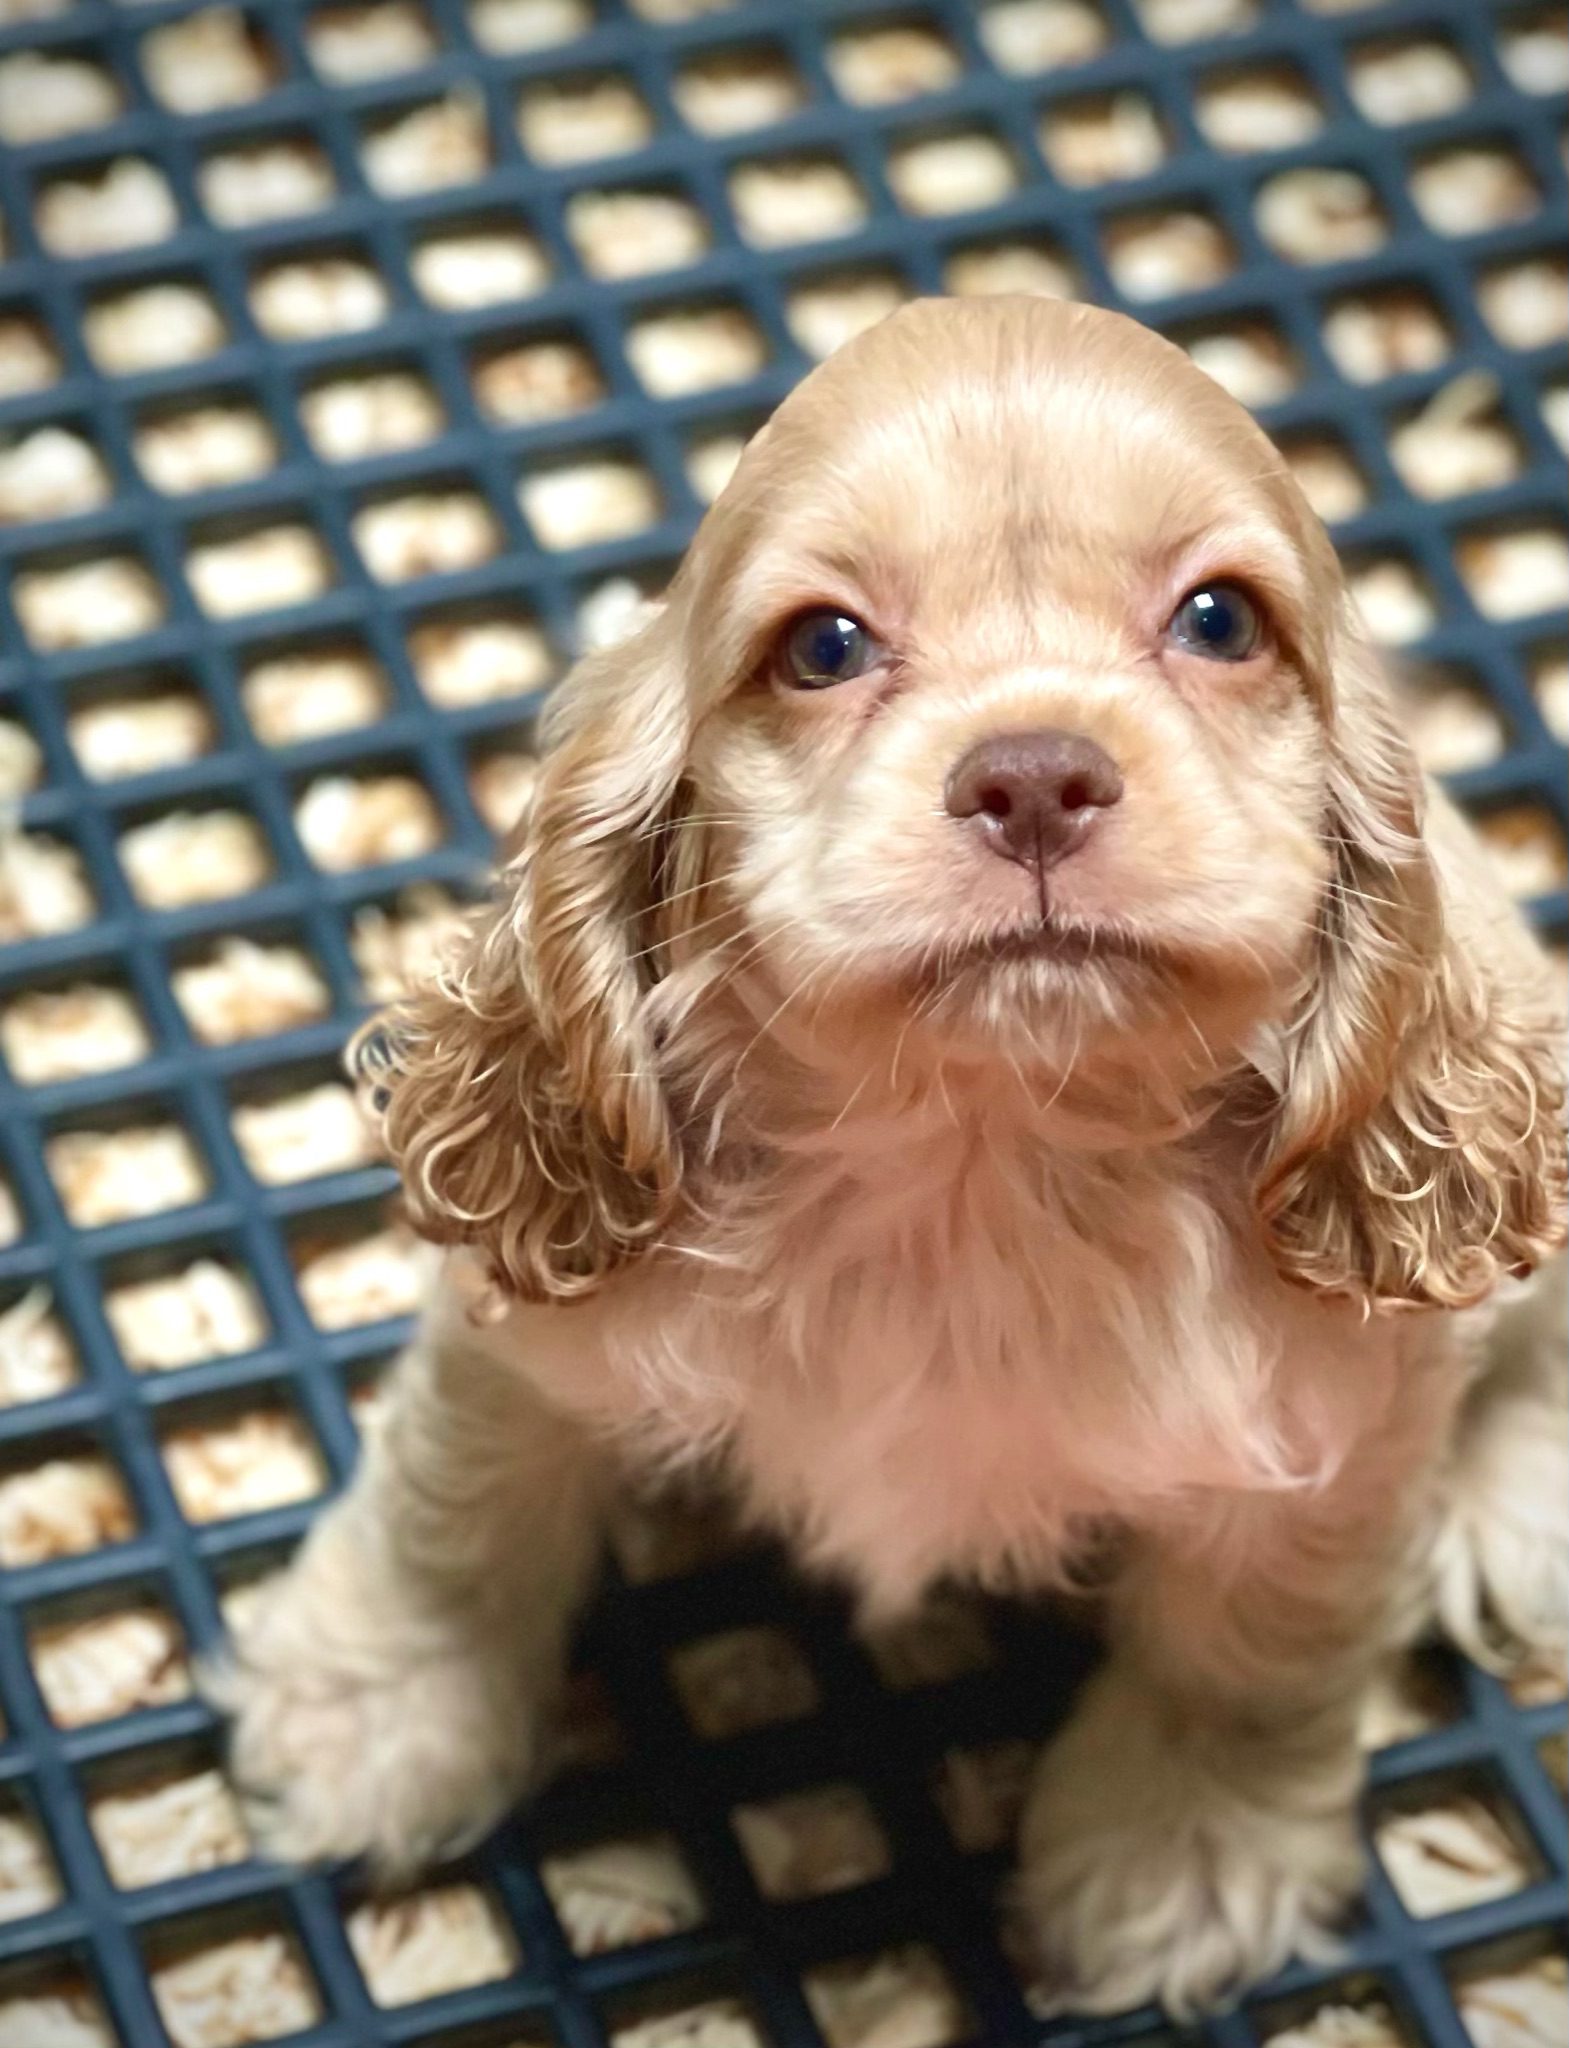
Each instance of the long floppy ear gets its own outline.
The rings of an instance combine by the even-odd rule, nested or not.
[[[647,988],[645,924],[653,902],[657,831],[679,783],[689,734],[685,694],[666,652],[671,620],[657,615],[627,643],[579,662],[551,707],[547,751],[495,895],[433,984],[402,1001],[362,1036],[357,1057],[394,1160],[401,1168],[410,1220],[430,1240],[476,1247],[500,1289],[527,1300],[582,1297],[652,1240],[672,1209],[680,1179],[680,1149],[643,1012]]]
[[[1313,984],[1286,1042],[1286,1070],[1258,1185],[1259,1208],[1274,1256],[1286,1275],[1317,1288],[1350,1295],[1371,1306],[1462,1307],[1486,1296],[1502,1271],[1528,1271],[1564,1240],[1563,1030],[1544,964],[1485,869],[1480,851],[1441,797],[1429,803],[1420,771],[1397,725],[1377,660],[1347,625],[1336,673],[1326,831],[1331,862]]]

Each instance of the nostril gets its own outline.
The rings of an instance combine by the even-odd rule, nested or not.
[[[1086,781],[1076,776],[1066,781],[1061,787],[1058,800],[1061,810],[1072,812],[1085,808],[1093,802],[1092,794]]]
[[[1014,800],[1008,789],[1000,784],[992,784],[982,789],[978,794],[979,809],[991,817],[1004,818],[1010,815],[1014,808]]]

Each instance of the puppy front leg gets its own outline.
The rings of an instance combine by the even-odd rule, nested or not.
[[[1270,1973],[1294,1955],[1332,1950],[1334,1928],[1361,1885],[1363,1862],[1355,1816],[1363,1769],[1357,1736],[1360,1705],[1381,1658],[1420,1623],[1437,1445],[1429,1431],[1407,1439],[1402,1457],[1367,1456],[1325,1492],[1231,1497],[1195,1511],[1196,1519],[1143,1541],[1113,1599],[1111,1654],[1043,1760],[1024,1813],[1020,1900],[1048,1994],[1066,2008],[1114,2012],[1156,1999],[1183,2019]]]
[[[417,1338],[398,1363],[350,1489],[318,1522],[279,1585],[265,1594],[213,1689],[233,1715],[232,1760],[263,1848],[298,1862],[366,1853],[385,1874],[405,1872],[477,1838],[519,1793],[537,1754],[541,1720],[561,1681],[568,1627],[597,1562],[606,1479],[601,1455],[579,1429],[540,1402],[499,1332],[472,1328],[445,1272]]]

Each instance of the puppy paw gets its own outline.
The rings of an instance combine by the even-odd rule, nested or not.
[[[1354,1819],[1355,1767],[1351,1759],[1303,1778],[1300,1758],[1283,1753],[1277,1771],[1252,1750],[1245,1782],[1227,1783],[1223,1748],[1201,1762],[1172,1737],[1134,1682],[1109,1669],[1093,1680],[1065,1733],[1049,1748],[1032,1789],[1023,1824],[1017,1931],[1045,2003],[1054,2011],[1119,2012],[1157,2001],[1177,2020],[1190,2019],[1271,1974],[1294,1956],[1328,1961],[1338,1950],[1333,1928],[1362,1886],[1363,1858]]]
[[[1475,1661],[1501,1670],[1539,1655],[1562,1654],[1569,1634],[1569,1415],[1559,1403],[1522,1396],[1491,1399],[1469,1420],[1454,1472],[1435,1555],[1437,1613],[1446,1634]]]

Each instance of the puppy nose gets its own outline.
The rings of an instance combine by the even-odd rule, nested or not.
[[[1002,857],[1044,870],[1057,864],[1081,844],[1102,812],[1120,801],[1124,781],[1114,761],[1099,744],[1082,734],[1046,729],[987,736],[970,749],[949,773],[945,793],[946,810],[957,819],[980,818],[989,846]]]

